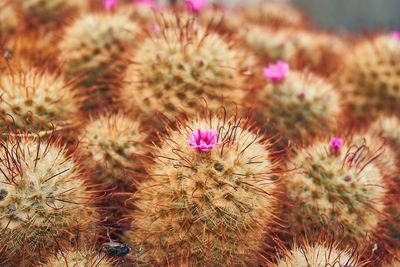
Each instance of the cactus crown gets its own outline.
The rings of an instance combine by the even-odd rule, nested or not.
[[[341,108],[341,104],[338,93],[334,89],[332,85],[323,79],[317,76],[305,73],[301,73],[296,71],[290,71],[281,82],[274,82],[268,83],[264,89],[259,92],[259,97],[261,106],[256,113],[257,120],[264,123],[269,118],[279,132],[283,134],[284,139],[295,139],[299,141],[310,135],[314,136],[321,131],[321,128],[328,129],[334,129],[336,126],[336,117],[340,114]]]
[[[364,140],[357,142],[350,138],[344,141],[341,147],[336,147],[336,141],[327,146],[328,142],[318,142],[304,149],[296,150],[292,158],[292,163],[299,167],[298,171],[288,177],[286,185],[290,199],[297,204],[292,211],[291,218],[294,228],[301,231],[304,225],[309,229],[315,225],[319,225],[332,229],[339,225],[343,226],[345,241],[360,243],[366,235],[370,235],[376,231],[378,224],[384,220],[385,196],[387,190],[385,182],[385,171],[378,159],[384,151],[383,145],[368,144],[372,147],[377,147],[377,149],[370,149]]]
[[[188,262],[201,265],[209,263],[215,265],[255,263],[256,259],[248,254],[259,250],[262,243],[261,237],[264,229],[274,222],[276,184],[273,179],[276,162],[269,151],[271,144],[269,139],[251,132],[249,122],[234,118],[228,120],[220,116],[210,115],[210,117],[201,117],[180,124],[177,130],[168,130],[168,135],[162,138],[162,143],[155,151],[155,164],[148,170],[153,179],[139,187],[137,206],[140,211],[133,215],[135,219],[132,225],[133,229],[126,234],[128,242],[146,252],[147,256],[138,254],[139,260],[148,260],[162,261],[169,257],[170,263],[179,259],[174,257],[185,257]],[[198,129],[215,131],[218,135],[214,141],[220,145],[204,150],[199,150],[188,144],[191,134]]]

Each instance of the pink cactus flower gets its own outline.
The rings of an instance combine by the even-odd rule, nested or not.
[[[219,146],[219,143],[216,142],[218,136],[218,132],[214,130],[202,130],[198,129],[197,131],[193,131],[190,135],[190,139],[188,142],[189,145],[200,152],[207,151],[215,147]]]
[[[340,138],[332,138],[331,141],[331,147],[335,153],[336,155],[338,152],[341,148],[343,144],[343,140]]]
[[[393,31],[392,33],[392,37],[397,40],[400,40],[400,31]]]
[[[290,67],[289,66],[286,62],[281,61],[277,61],[275,65],[270,63],[269,64],[267,68],[263,68],[263,72],[264,76],[270,79],[275,80],[280,80],[286,77],[286,73],[290,71]]]
[[[160,30],[158,26],[159,25],[153,24],[151,27],[152,31],[156,33],[160,32]]]
[[[112,9],[117,5],[118,1],[119,0],[104,0],[103,3],[103,8],[106,10],[110,10]]]
[[[202,10],[207,4],[208,3],[204,0],[187,0],[186,3],[187,8],[191,11],[194,12],[198,12]]]
[[[157,6],[157,4],[152,0],[136,0],[135,3],[145,6],[152,8],[156,8]]]

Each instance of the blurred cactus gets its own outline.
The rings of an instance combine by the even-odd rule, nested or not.
[[[59,59],[66,62],[65,68],[68,77],[75,78],[79,75],[83,75],[80,90],[82,94],[92,95],[85,104],[85,109],[92,109],[110,101],[115,94],[115,87],[118,83],[118,74],[124,71],[127,54],[127,49],[135,44],[135,35],[139,29],[137,24],[129,19],[130,12],[120,11],[113,13],[101,13],[85,14],[75,20],[73,24],[65,28],[64,36],[59,44],[59,48],[62,53]]]
[[[244,53],[236,48],[234,43],[225,41],[221,36],[196,24],[192,21],[188,21],[181,25],[159,29],[161,32],[145,40],[134,52],[134,56],[131,60],[136,63],[128,67],[125,80],[128,82],[121,92],[121,99],[127,107],[135,107],[148,118],[156,112],[160,112],[172,120],[182,110],[192,116],[205,100],[210,108],[218,108],[221,104],[221,98],[226,101],[240,103],[244,95],[243,90],[246,75],[243,71],[243,63],[246,58]]]
[[[399,81],[400,67],[400,41],[390,35],[379,35],[374,37],[365,39],[360,42],[344,56],[345,60],[344,70],[340,75],[338,79],[348,95],[347,100],[349,103],[349,112],[355,119],[376,117],[380,113],[389,113],[394,112],[398,113],[400,110],[400,85]]]

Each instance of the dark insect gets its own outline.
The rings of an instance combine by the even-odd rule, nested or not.
[[[108,255],[111,257],[122,257],[126,255],[130,252],[131,248],[125,244],[112,241],[111,242],[107,242],[103,244],[103,251]]]

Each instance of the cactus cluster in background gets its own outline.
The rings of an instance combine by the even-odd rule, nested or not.
[[[263,1],[256,5],[243,5],[231,8],[201,0],[177,0],[167,4],[152,0],[0,0],[0,266],[80,266],[84,267],[139,266],[257,266],[287,267],[352,266],[398,266],[400,246],[400,181],[399,177],[400,141],[400,32],[379,32],[367,36],[328,32],[313,25],[301,10],[280,1]]]

